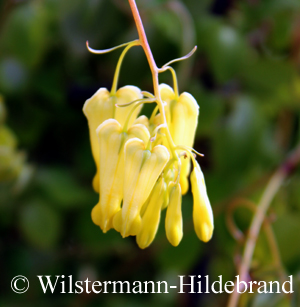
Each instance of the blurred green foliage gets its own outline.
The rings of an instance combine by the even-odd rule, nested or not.
[[[152,50],[158,66],[185,54],[198,44],[198,52],[189,60],[173,65],[178,73],[180,90],[192,93],[200,105],[200,115],[195,148],[206,155],[199,161],[206,176],[207,187],[215,216],[215,235],[209,244],[200,243],[192,230],[192,198],[190,194],[183,198],[184,238],[178,248],[171,247],[165,238],[163,222],[153,244],[147,250],[139,250],[132,238],[123,239],[112,230],[105,235],[91,222],[90,211],[98,200],[91,187],[94,167],[90,150],[87,124],[81,110],[84,102],[100,87],[110,88],[119,52],[98,56],[88,53],[85,46],[86,39],[93,48],[103,49],[134,39],[137,35],[127,1],[84,0],[63,1],[55,0],[3,0],[0,5],[0,93],[4,96],[0,100],[0,236],[1,306],[95,306],[100,304],[107,306],[225,306],[228,294],[179,294],[175,292],[137,296],[117,294],[97,295],[63,295],[59,293],[44,295],[35,275],[71,275],[78,280],[88,278],[98,280],[166,280],[175,285],[178,281],[177,274],[209,275],[212,281],[223,275],[223,280],[233,280],[236,273],[236,267],[242,248],[231,236],[225,221],[228,205],[238,197],[258,201],[272,171],[278,167],[291,149],[300,142],[300,22],[300,2],[296,0],[202,0],[173,0],[137,1]],[[295,277],[294,296],[290,298],[282,295],[242,295],[243,306],[283,307],[300,305],[300,246],[298,236],[300,229],[300,174],[297,170],[280,190],[272,205],[272,211],[277,219],[272,223],[286,273]],[[152,92],[151,76],[141,47],[130,51],[123,64],[119,85],[133,84]],[[273,255],[262,232],[254,255],[251,277],[255,280],[278,280],[278,272],[273,265]],[[19,296],[10,290],[10,280],[20,274],[27,276],[31,283],[30,290],[25,294]],[[238,208],[233,216],[239,228],[246,232],[253,214],[244,208]],[[171,83],[171,76],[166,73],[161,76],[161,82]],[[151,112],[145,107],[144,112]]]

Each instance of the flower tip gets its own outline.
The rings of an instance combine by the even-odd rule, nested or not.
[[[148,247],[150,245],[152,241],[147,234],[143,233],[140,235],[139,233],[136,238],[137,245],[138,243],[139,248],[144,249]]]
[[[171,245],[174,245],[172,246],[177,247],[181,241],[183,236],[183,233],[181,227],[174,227],[171,232],[168,233],[167,238]]]
[[[197,233],[198,236],[200,240],[206,243],[212,238],[213,230],[213,226],[211,225],[206,224],[208,223],[204,223],[201,228],[201,233]]]
[[[111,227],[109,224],[109,221],[107,219],[103,221],[101,229],[102,229],[103,233],[105,233],[112,228]]]
[[[102,230],[103,233],[105,233],[109,230],[105,228],[107,227],[103,227]]]
[[[120,233],[123,239],[127,237],[128,236],[127,225],[127,221],[123,222],[123,220],[121,220],[121,224]]]
[[[86,40],[86,47],[89,52],[93,53],[93,49],[89,46],[89,42],[90,41]]]
[[[180,178],[181,194],[184,195],[188,192],[189,188],[189,183],[187,178],[185,177],[180,177]]]
[[[128,218],[122,219],[121,223],[122,223],[120,232],[122,237],[124,238],[130,236],[136,236],[139,232],[141,228],[141,219],[140,215],[137,215],[134,219],[130,220]]]

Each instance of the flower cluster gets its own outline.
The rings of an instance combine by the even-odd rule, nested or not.
[[[196,47],[185,57],[171,61],[159,69],[155,63],[134,1],[130,1],[139,33],[140,39],[111,49],[96,51],[87,46],[91,52],[100,54],[112,51],[117,48],[126,46],[121,54],[116,70],[111,91],[101,88],[89,99],[84,103],[83,111],[88,121],[92,153],[96,166],[96,173],[93,180],[93,188],[99,195],[99,201],[92,211],[92,221],[101,228],[104,233],[113,228],[121,234],[123,238],[129,236],[136,236],[136,241],[140,248],[146,248],[151,244],[156,234],[159,224],[162,210],[166,209],[165,228],[167,238],[172,245],[177,246],[181,241],[183,234],[181,204],[182,206],[182,195],[186,194],[189,188],[188,178],[192,162],[193,167],[190,178],[194,202],[193,207],[193,220],[196,233],[200,240],[206,242],[210,240],[213,230],[213,214],[207,194],[203,174],[199,165],[195,158],[194,153],[198,153],[192,148],[198,121],[199,107],[193,96],[186,92],[179,94],[175,70],[169,65],[176,61],[188,58],[196,49]],[[117,82],[122,61],[127,51],[132,47],[139,45],[143,47],[151,69],[153,80],[154,94],[143,91],[134,86],[125,86],[117,89]],[[158,74],[167,70],[172,73],[174,89],[167,85],[158,83]],[[139,115],[144,103],[152,103],[156,104],[150,117]]]
[[[161,113],[156,114],[159,108],[155,108],[150,119],[143,115],[138,117],[142,104],[154,99],[144,98],[139,88],[132,86],[126,86],[118,89],[114,95],[104,88],[100,88],[92,97],[85,102],[83,110],[88,120],[92,152],[97,169],[93,182],[94,190],[100,194],[99,201],[92,211],[92,221],[105,232],[112,228],[120,232],[123,237],[131,235],[136,236],[137,243],[142,249],[150,245],[154,238],[159,224],[161,211],[167,207],[165,226],[167,237],[172,245],[177,246],[183,236],[181,207],[182,197],[188,190],[188,177],[190,170],[190,157],[193,162],[193,170],[191,176],[191,183],[194,200],[193,217],[195,229],[199,238],[206,242],[211,238],[213,229],[213,220],[211,207],[208,199],[203,175],[199,165],[191,153],[199,112],[197,101],[190,94],[186,93],[176,96],[172,88],[165,84],[161,84],[159,88],[167,121],[166,128],[162,123]],[[170,147],[164,132],[168,128],[175,145],[175,149]]]

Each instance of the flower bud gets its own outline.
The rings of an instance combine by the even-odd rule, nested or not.
[[[169,203],[166,214],[165,226],[166,234],[168,240],[173,246],[177,246],[180,242],[183,235],[182,222],[181,201],[182,203],[181,189],[180,184],[176,184],[176,185],[173,184],[170,189]]]
[[[203,174],[198,163],[197,163],[194,168],[191,174],[191,183],[194,202],[193,207],[193,219],[195,231],[199,239],[205,242],[207,242],[211,239],[214,227],[213,220],[213,214],[209,199],[208,198],[204,178]]]

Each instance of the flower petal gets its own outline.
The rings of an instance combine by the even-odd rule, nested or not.
[[[119,105],[126,104],[132,101],[143,98],[143,94],[142,96],[141,91],[138,87],[128,85],[121,88],[117,90],[116,95],[116,103]],[[114,117],[121,125],[123,127],[126,120],[128,116],[135,104],[124,107],[116,107],[115,110]],[[142,107],[142,105],[138,107],[137,107],[133,113],[129,121],[129,127],[131,126],[137,117]]]
[[[100,88],[91,98],[86,101],[83,107],[83,111],[88,121],[90,138],[92,153],[96,165],[97,171],[96,169],[96,174],[93,180],[93,187],[96,192],[99,192],[99,157],[100,153],[99,149],[98,138],[96,132],[97,127],[105,120],[113,117],[114,105],[111,103],[109,91],[105,88]]]
[[[165,186],[162,176],[156,183],[146,203],[146,208],[144,214],[142,214],[142,225],[140,230],[137,235],[136,240],[139,247],[143,249],[149,246],[152,242],[156,234],[158,227],[160,219],[161,211],[162,204],[164,199]]]
[[[99,154],[100,168],[99,172],[100,176],[100,198],[99,202],[93,210],[92,213],[92,218],[95,224],[99,225],[104,233],[112,227],[112,219],[116,212],[120,210],[120,206],[123,196],[123,183],[124,161],[124,155],[121,149],[126,140],[127,135],[122,133],[122,126],[114,119],[109,119],[105,121],[98,127],[97,132],[99,138],[99,142],[100,156]]]
[[[141,208],[149,196],[155,183],[169,159],[169,152],[164,146],[160,145],[156,146],[150,151],[145,148],[144,142],[136,138],[128,140],[125,145],[125,172],[124,174],[126,179],[124,182],[124,197],[122,209],[122,226],[121,233],[123,237],[130,235],[135,235],[138,233],[128,233],[131,227],[133,222],[140,214]],[[136,227],[135,231],[139,231]]]

